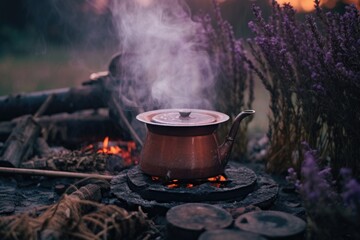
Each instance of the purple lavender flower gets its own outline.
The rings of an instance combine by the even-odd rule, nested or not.
[[[322,85],[321,83],[315,83],[312,87],[312,88],[316,93],[320,94],[324,94],[326,93],[325,89]],[[315,79],[316,77],[317,76],[313,77]]]
[[[296,172],[294,168],[289,168],[288,171],[288,175],[286,176],[286,180],[290,183],[294,185],[296,190],[299,191],[301,187],[301,183]]]
[[[302,181],[300,188],[300,192],[303,198],[308,204],[312,204],[326,201],[330,201],[335,198],[336,194],[332,188],[332,180],[331,169],[327,167],[320,171],[318,164],[317,165],[316,151],[310,149],[308,143],[303,143],[305,150],[304,157],[304,161],[301,169]]]
[[[345,187],[345,191],[342,194],[344,201],[347,205],[355,209],[356,208],[358,208],[360,211],[360,185],[355,179],[351,179],[350,181],[346,183]]]
[[[244,49],[241,40],[235,38],[235,34],[232,25],[222,18],[219,4],[214,0],[212,0],[213,12],[214,19],[212,19],[208,16],[199,17],[196,19],[204,25],[205,34],[209,42],[207,50],[209,54],[212,58],[214,63],[214,68],[218,74],[216,78],[216,82],[214,87],[216,90],[216,104],[215,108],[228,113],[232,118],[235,117],[239,109],[250,108],[254,99],[254,85],[253,72],[250,68],[249,64],[250,62]],[[241,141],[242,142],[237,141],[234,146],[235,150],[238,154],[236,157],[241,158],[245,156],[247,142],[246,138]],[[248,122],[239,130],[245,135]]]
[[[281,6],[274,0],[272,2],[273,10],[272,14],[268,19],[264,18],[258,5],[253,7],[254,19],[248,24],[255,37],[247,41],[253,57],[250,66],[258,76],[270,94],[270,108],[272,112],[269,121],[270,143],[268,171],[282,172],[291,167],[295,167],[298,172],[301,164],[294,165],[289,159],[302,147],[300,141],[305,140],[317,148],[322,156],[329,156],[334,173],[338,173],[339,169],[344,166],[350,166],[356,175],[360,176],[360,161],[355,160],[360,154],[360,135],[358,131],[354,131],[354,126],[360,126],[360,100],[358,96],[360,91],[360,12],[353,6],[347,6],[343,14],[321,10],[319,1],[315,0],[316,13],[306,14],[305,21],[299,21],[296,17],[296,12],[289,3]]]
[[[340,172],[341,175],[344,180],[344,190],[342,194],[341,195],[345,204],[351,208],[360,212],[360,184],[356,180],[351,177],[352,173],[351,169],[346,168],[342,168]]]

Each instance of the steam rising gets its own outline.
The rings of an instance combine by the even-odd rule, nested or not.
[[[121,66],[131,77],[131,85],[136,96],[138,104],[148,109],[159,107],[164,108],[211,108],[211,96],[208,92],[213,86],[215,72],[206,50],[206,42],[203,34],[204,30],[201,24],[192,20],[190,11],[183,2],[170,0],[145,1],[123,0],[114,2],[113,13],[121,44],[121,52],[132,55],[129,57],[123,57]]]

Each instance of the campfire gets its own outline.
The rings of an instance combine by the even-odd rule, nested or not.
[[[83,152],[100,154],[105,156],[108,155],[118,157],[117,159],[122,162],[125,167],[129,167],[135,165],[137,165],[139,160],[137,154],[135,153],[136,149],[136,143],[133,141],[111,141],[110,142],[109,137],[105,137],[105,139],[101,142],[97,144],[91,144],[82,149]]]
[[[130,158],[131,156],[132,151],[136,149],[136,145],[134,141],[130,141],[125,143],[126,145],[126,150],[122,149],[119,145],[114,145],[117,143],[111,142],[109,144],[109,137],[105,137],[100,149],[97,150],[97,153],[111,154],[118,155],[124,158]]]
[[[266,207],[273,203],[278,192],[278,185],[270,178],[258,177],[256,173],[248,168],[237,166],[229,166],[220,174],[205,178],[193,176],[183,179],[152,175],[145,172],[140,168],[140,158],[139,149],[145,148],[141,136],[143,132],[134,130],[131,122],[135,117],[136,110],[127,116],[123,108],[119,103],[121,95],[114,86],[113,78],[108,75],[101,75],[98,79],[92,80],[81,87],[70,91],[93,97],[99,97],[99,89],[105,89],[104,104],[99,106],[108,108],[104,115],[101,111],[51,116],[45,118],[43,114],[65,107],[56,99],[63,98],[77,102],[68,95],[74,96],[74,93],[61,91],[57,93],[49,92],[44,99],[44,94],[35,94],[35,98],[44,100],[42,105],[36,107],[40,109],[31,116],[22,117],[13,124],[4,125],[8,133],[1,162],[4,165],[13,167],[7,172],[67,178],[94,178],[106,180],[111,180],[110,189],[111,195],[126,206],[139,206],[145,209],[164,209],[169,209],[175,206],[190,202],[207,203],[215,204],[227,208],[237,208],[241,206],[254,204]],[[81,201],[94,200],[87,188],[82,193],[76,192],[70,198],[58,202],[61,206],[60,212],[55,214],[57,218],[62,216],[61,212],[74,211],[80,216],[80,205],[74,204],[78,199],[79,193]],[[92,226],[91,219],[102,217],[104,222],[108,218],[112,221],[117,217],[109,217],[112,207],[117,213],[123,210],[111,206],[105,208],[107,213],[99,213],[82,216],[87,229]],[[144,221],[145,215],[141,212],[134,214],[124,212],[121,217],[135,216],[140,223],[129,223],[139,227],[150,226]],[[8,104],[24,104],[29,101],[29,96],[24,95],[14,99],[9,97]],[[54,188],[57,193],[66,193],[66,181],[54,184]],[[73,138],[72,132],[85,126],[95,126],[81,131],[77,138]],[[71,141],[71,148],[67,149],[56,146],[59,142]],[[45,218],[57,211],[55,206],[42,217]],[[11,117],[27,110],[20,108],[20,112],[9,111]],[[149,155],[148,160],[156,165],[156,160]],[[208,118],[211,122],[214,115],[210,110]],[[210,125],[208,138],[213,138],[211,134],[213,128]],[[191,117],[198,115],[185,113],[184,118]],[[12,213],[21,213],[14,205]],[[81,110],[84,106],[88,107],[86,100],[83,106],[76,105]],[[158,148],[154,144],[152,152],[157,153]],[[20,217],[15,215],[13,220],[17,222]],[[42,200],[41,205],[49,204],[47,197],[47,203]],[[105,207],[98,205],[99,211]],[[68,205],[73,205],[77,208],[69,208]],[[164,137],[169,133],[162,131]],[[36,218],[33,222],[41,222]],[[201,126],[197,130],[204,130]],[[218,149],[214,144],[213,149]],[[90,184],[89,189],[94,188]],[[30,191],[27,187],[24,191]],[[200,135],[204,132],[195,133]],[[90,131],[92,136],[88,137]],[[108,197],[104,196],[106,202]]]

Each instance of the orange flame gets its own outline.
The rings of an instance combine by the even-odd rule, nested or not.
[[[136,148],[136,144],[132,141],[126,142],[126,145],[121,147],[114,145],[109,144],[109,137],[105,137],[102,144],[102,148],[96,151],[99,153],[113,155],[117,155],[121,157],[125,163],[126,165],[137,164],[138,162],[135,157],[135,161],[133,158],[132,153]]]
[[[226,181],[226,179],[223,175],[219,175],[217,176],[208,178],[208,181],[213,182],[222,182]]]
[[[136,149],[136,145],[135,142],[131,141],[127,143],[127,151],[126,151],[122,149],[118,146],[109,146],[109,137],[105,137],[104,142],[103,140],[102,148],[97,151],[97,153],[114,154],[120,155],[124,158],[129,157],[131,156],[131,152]]]
[[[103,142],[103,147],[97,151],[97,153],[114,154],[114,155],[117,154],[119,155],[122,151],[122,149],[120,147],[116,146],[110,146],[109,148],[109,137],[106,137]]]

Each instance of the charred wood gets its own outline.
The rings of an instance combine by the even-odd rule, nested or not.
[[[27,159],[31,155],[33,150],[33,146],[36,140],[40,133],[40,127],[34,119],[30,116],[24,116],[18,123],[5,143],[4,149],[1,157],[0,158],[0,165],[10,167],[19,167],[23,159]]]
[[[116,173],[132,166],[136,160],[130,163],[128,158],[126,162],[120,155],[102,154],[94,152],[88,154],[81,151],[73,151],[71,152],[62,152],[52,153],[44,157],[40,158],[36,157],[27,161],[22,163],[21,166],[22,168],[31,169],[40,169],[62,171],[78,172],[101,173],[107,172],[112,173]],[[136,159],[135,155],[133,158]]]
[[[71,149],[75,148],[99,141],[102,141],[105,137],[109,137],[111,139],[117,139],[130,140],[131,138],[127,129],[121,128],[115,125],[113,121],[106,115],[109,111],[95,112],[97,113],[87,112],[76,114],[64,114],[53,116],[44,117],[39,120],[39,123],[42,127],[43,131],[43,135],[47,142],[51,145],[63,146]]]
[[[98,153],[85,154],[80,151],[73,151],[71,152],[61,152],[56,154],[52,154],[42,158],[35,158],[28,161],[22,163],[21,166],[22,168],[33,169],[40,169],[55,170],[77,172],[93,172],[97,171],[100,172],[104,172],[106,167],[106,160],[111,155],[97,154]],[[121,162],[121,160],[118,161]]]
[[[0,141],[4,141],[8,138],[12,131],[16,126],[16,122],[12,121],[10,122],[1,122],[0,125]]]
[[[119,126],[123,126],[127,129],[128,129],[130,134],[138,145],[142,147],[143,145],[143,141],[132,126],[127,117],[124,111],[114,97],[110,97],[108,103],[112,110],[113,116],[113,118],[115,121]]]
[[[138,105],[130,106],[131,111],[125,111],[126,108],[129,108],[129,106],[124,104],[127,101],[122,101],[120,92],[118,90],[119,86],[116,87],[116,81],[110,76],[106,76],[108,77],[101,78],[102,84],[106,93],[104,96],[104,100],[107,104],[109,108],[111,118],[119,127],[127,129],[133,139],[139,146],[143,146],[143,142],[141,137],[138,134],[133,127],[131,123],[135,118],[136,115],[142,111],[134,107]],[[123,98],[127,98],[124,95]]]
[[[116,127],[113,121],[108,116],[108,111],[104,109],[95,112],[91,110],[78,112],[70,114],[62,113],[64,114],[57,114],[50,116],[45,116],[38,118],[38,122],[42,129],[42,135],[49,145],[59,145],[70,148],[77,147],[88,143],[92,143],[104,139],[107,135],[111,139],[119,139],[128,140],[131,138],[127,130],[122,128]],[[17,119],[10,122],[0,122],[0,141],[5,141],[11,133],[19,120]]]
[[[102,99],[102,88],[96,85],[90,85],[88,86],[84,86],[73,88],[68,88],[58,89],[36,92],[26,93],[14,95],[2,96],[0,98],[0,112],[2,113],[0,116],[0,121],[6,121],[24,115],[31,114],[35,114],[50,95],[53,95],[53,99],[47,108],[43,112],[44,115],[49,115],[57,113],[65,112],[69,113],[84,109],[95,109],[105,107],[105,105]]]
[[[35,143],[34,150],[34,154],[38,156],[42,157],[49,156],[47,155],[51,154],[51,149],[45,139],[41,137],[40,137],[38,138],[37,138]]]

